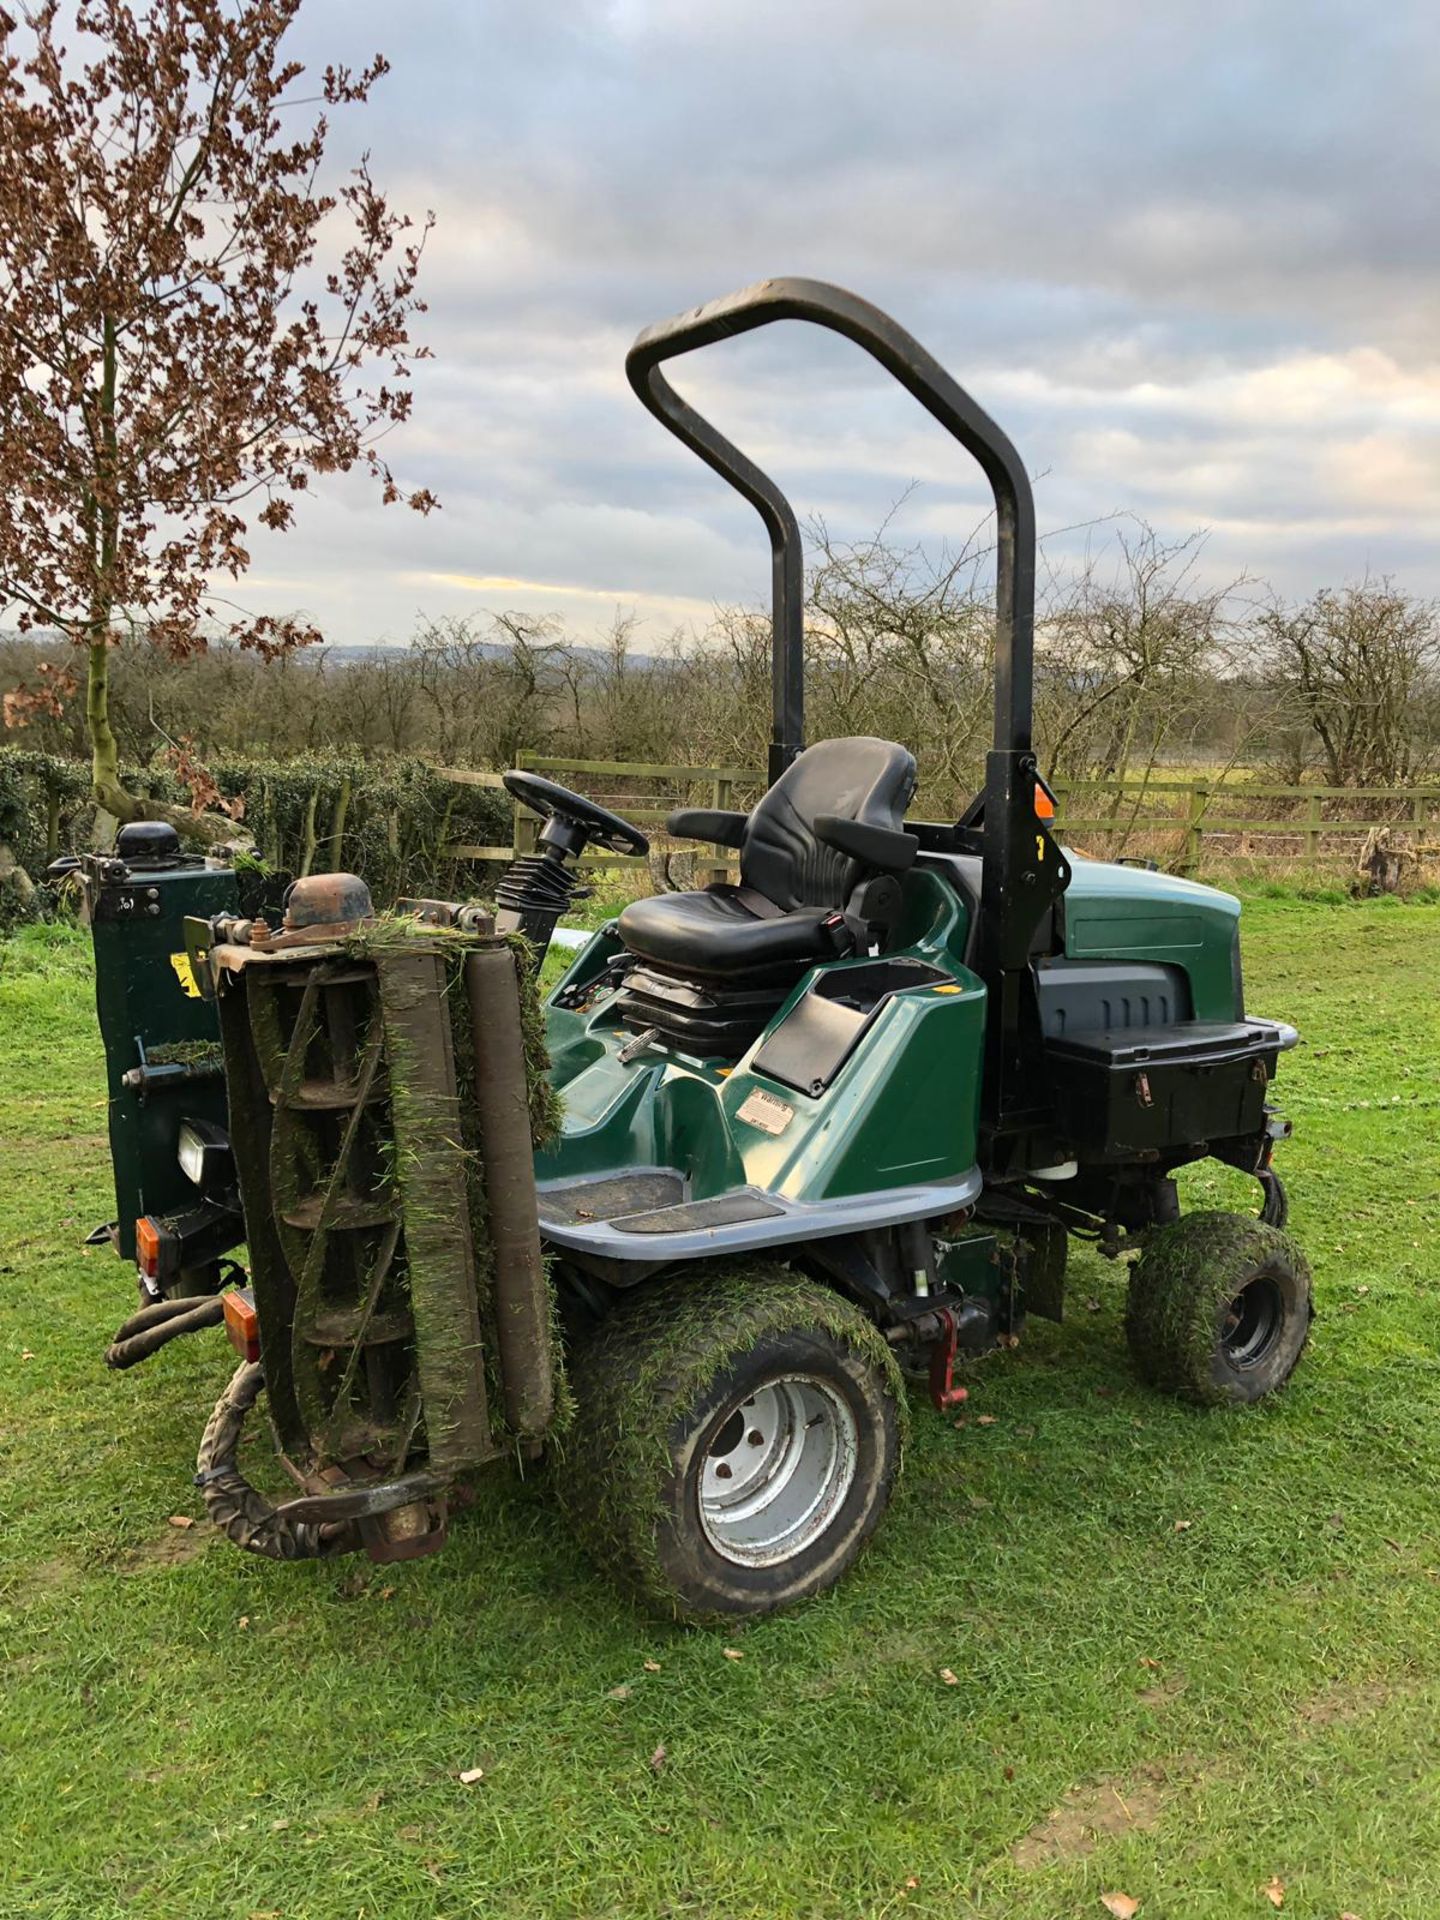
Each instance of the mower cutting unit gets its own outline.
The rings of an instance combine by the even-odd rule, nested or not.
[[[378,920],[353,875],[297,881],[281,926],[216,912],[188,920],[188,962],[220,1015],[232,1169],[252,1275],[221,1304],[243,1362],[207,1428],[198,1477],[212,1514],[244,1546],[284,1558],[364,1547],[381,1559],[430,1551],[470,1470],[501,1454],[549,1452],[557,1491],[598,1560],[649,1603],[688,1620],[766,1611],[830,1586],[854,1560],[885,1509],[900,1460],[904,1371],[926,1378],[937,1407],[962,1401],[956,1363],[1012,1341],[1029,1313],[1061,1317],[1068,1235],[1088,1237],[1110,1256],[1133,1253],[1127,1331],[1137,1366],[1155,1385],[1207,1403],[1251,1403],[1284,1383],[1299,1358],[1311,1319],[1309,1269],[1284,1227],[1271,1082],[1294,1029],[1244,1013],[1236,900],[1180,878],[1073,856],[1052,835],[1054,805],[1030,746],[1035,532],[1028,478],[1010,441],[909,334],[868,304],[820,282],[768,281],[642,333],[626,365],[644,405],[760,512],[774,564],[773,737],[769,789],[750,814],[681,810],[668,831],[734,851],[739,883],[638,900],[588,943],[538,1010],[537,963],[577,887],[585,848],[644,853],[644,835],[596,803],[526,772],[505,776],[514,799],[544,817],[537,845],[501,882],[497,912],[425,901]],[[998,549],[994,740],[982,792],[955,824],[908,820],[917,766],[904,746],[862,737],[803,746],[802,552],[794,513],[773,483],[675,393],[660,370],[668,359],[783,318],[820,323],[867,349],[980,464],[994,492]],[[1258,1212],[1179,1214],[1175,1171],[1208,1155],[1257,1178]],[[240,1425],[263,1385],[279,1451],[301,1491],[276,1508],[236,1466]]]

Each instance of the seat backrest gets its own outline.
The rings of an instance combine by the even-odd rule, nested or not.
[[[805,907],[843,908],[865,871],[860,863],[821,843],[813,832],[816,816],[831,814],[898,831],[915,788],[916,768],[913,756],[901,746],[868,736],[818,742],[803,751],[758,803],[747,822],[740,854],[741,882],[786,912]]]

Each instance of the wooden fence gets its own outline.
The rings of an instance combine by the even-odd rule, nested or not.
[[[752,804],[766,784],[764,774],[755,769],[599,761],[540,755],[526,751],[518,756],[518,765],[577,788],[648,832],[662,829],[667,816],[677,805],[701,805],[721,810]],[[525,809],[516,807],[513,845],[479,846],[455,842],[447,850],[454,858],[503,863],[534,849],[540,821]],[[616,869],[647,867],[644,857],[624,856],[597,849],[584,854],[581,864]],[[436,770],[461,783],[503,787],[502,775],[442,767]]]
[[[1056,784],[1059,830],[1070,837],[1104,844],[1096,850],[1114,856],[1137,844],[1165,854],[1168,864],[1185,873],[1198,870],[1208,841],[1214,851],[1254,853],[1253,840],[1270,841],[1267,851],[1315,865],[1328,854],[1351,853],[1376,826],[1388,826],[1407,835],[1413,852],[1439,857],[1440,788],[1372,789],[1264,785],[1218,780],[1140,780]],[[675,805],[702,805],[721,810],[750,805],[766,785],[758,769],[588,760],[523,753],[519,765],[582,789],[644,829],[658,829]],[[518,807],[512,846],[452,845],[446,850],[456,858],[499,863],[533,849],[539,821]],[[436,770],[459,782],[499,788],[503,783],[499,774],[444,768]],[[607,868],[644,867],[645,860],[598,851],[584,856],[587,864]],[[927,806],[922,795],[911,809],[917,817],[951,818],[953,806]]]
[[[1289,852],[1309,864],[1317,864],[1326,852],[1350,851],[1379,826],[1405,831],[1416,853],[1440,853],[1432,843],[1440,788],[1366,789],[1192,781],[1140,781],[1057,784],[1059,826],[1070,836],[1105,835],[1109,853],[1124,851],[1113,843],[1162,836],[1174,838],[1178,869],[1189,872],[1199,868],[1206,841],[1228,843],[1221,850],[1231,853],[1256,851],[1246,843],[1255,839],[1288,842],[1266,849],[1273,854]],[[1094,795],[1109,800],[1109,807],[1083,818],[1074,805]]]

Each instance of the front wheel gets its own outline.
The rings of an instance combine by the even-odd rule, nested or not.
[[[629,1297],[570,1358],[578,1417],[557,1468],[561,1499],[593,1558],[645,1603],[678,1619],[699,1623],[773,1611],[831,1587],[858,1557],[885,1510],[899,1466],[903,1395],[889,1345],[859,1311],[824,1288],[771,1265],[683,1275]]]
[[[1251,1404],[1282,1387],[1301,1358],[1313,1316],[1310,1268],[1298,1245],[1284,1232],[1254,1217],[1208,1210],[1188,1215],[1154,1233],[1131,1273],[1126,1321],[1127,1338],[1138,1369],[1152,1385],[1204,1405]]]

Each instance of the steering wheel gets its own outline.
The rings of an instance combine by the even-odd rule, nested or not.
[[[533,773],[512,769],[503,775],[504,787],[516,800],[544,819],[554,817],[582,829],[587,839],[603,849],[622,855],[645,856],[649,851],[649,842],[646,836],[619,816],[585,797]]]

